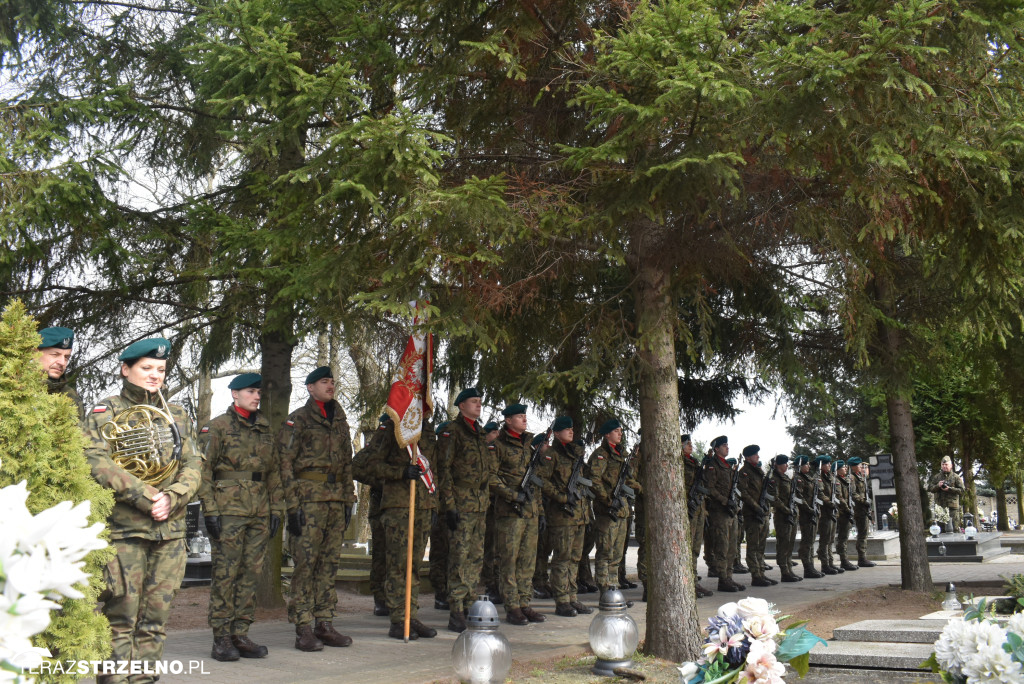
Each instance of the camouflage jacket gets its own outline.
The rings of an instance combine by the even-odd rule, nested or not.
[[[588,477],[594,482],[592,487],[595,497],[593,505],[595,516],[608,516],[612,502],[612,494],[617,484],[621,472],[626,463],[627,456],[616,447],[609,445],[607,441],[602,441],[601,445],[591,453],[588,466],[589,473]],[[631,473],[624,483],[638,493],[641,489],[640,484]],[[629,517],[630,510],[628,505],[623,505],[616,512],[615,517],[620,519]]]
[[[799,507],[801,514],[805,516],[811,516],[813,513],[814,502],[813,497],[813,492],[817,479],[816,475],[812,472],[804,473],[800,472],[795,479],[795,485],[798,491],[797,495],[803,502]],[[819,498],[824,498],[824,492],[819,492]]]
[[[404,472],[412,462],[408,449],[399,447],[394,431],[394,422],[388,421],[381,425],[365,447],[353,461],[353,473],[359,481],[381,490],[380,506],[382,510],[396,508],[409,509],[410,480],[404,478]],[[437,509],[437,492],[431,494],[421,479],[416,479],[415,509],[427,511]],[[429,462],[435,441],[432,431],[424,427],[420,443],[420,449]]]
[[[545,451],[540,476],[544,483],[542,488],[546,502],[546,519],[548,527],[555,526],[582,525],[587,524],[589,511],[588,499],[575,504],[571,514],[565,512],[562,507],[568,500],[568,485],[576,460],[584,457],[582,447],[574,442],[563,444],[556,438],[553,444]]]
[[[317,404],[311,397],[305,405],[291,413],[279,431],[276,445],[287,510],[294,511],[304,502],[337,502],[352,503],[356,501],[351,471],[352,449],[350,430],[342,406],[332,399],[334,408],[333,421],[323,416]]]
[[[835,474],[835,479],[837,491],[836,493],[839,500],[839,514],[842,516],[852,517],[853,511],[850,506],[850,476],[844,478]]]
[[[746,517],[747,512],[752,513],[760,510],[759,501],[764,478],[764,473],[760,466],[752,466],[749,462],[745,462],[739,472],[738,490],[742,503],[742,508]],[[751,519],[744,517],[747,521]]]
[[[369,487],[369,505],[367,511],[368,518],[375,519],[380,517],[382,492],[382,485],[379,479],[371,472],[370,465],[374,458],[378,443],[384,439],[386,429],[382,424],[374,433],[366,433],[365,445],[353,456],[352,465],[352,471],[354,479]]]
[[[933,477],[929,491],[933,492],[936,504],[946,507],[959,507],[959,499],[965,488],[962,480],[956,472],[951,471],[947,473],[940,471]],[[941,489],[941,482],[945,482],[948,487],[946,490]]]
[[[823,516],[831,516],[833,509],[839,506],[832,503],[833,491],[836,499],[840,499],[840,494],[835,474],[831,472],[827,473],[820,473],[819,477],[821,484],[821,497],[822,501],[821,510]]]
[[[101,435],[101,427],[125,410],[139,404],[159,405],[159,397],[125,381],[120,394],[105,398],[92,409],[85,423],[85,430],[88,443],[85,453],[95,479],[103,486],[114,490],[115,505],[108,519],[111,539],[139,538],[158,541],[183,538],[186,530],[185,519],[186,507],[199,488],[201,477],[201,462],[195,443],[194,428],[182,408],[174,404],[167,405],[181,436],[182,448],[179,465],[174,475],[154,487],[131,475],[113,461],[109,444]],[[161,491],[171,494],[171,511],[167,520],[158,522],[151,517],[152,501]]]
[[[517,437],[513,437],[506,428],[502,428],[494,442],[497,472],[491,483],[491,493],[495,496],[494,511],[495,517],[521,517],[513,504],[520,491],[519,486],[529,465],[533,450],[531,446],[533,434],[528,431]],[[532,518],[542,514],[542,486],[533,485],[533,498],[521,506],[521,515],[525,518]],[[542,469],[538,467],[537,472],[538,478]]]
[[[441,496],[443,509],[469,513],[485,513],[490,504],[490,483],[496,472],[495,444],[487,444],[481,426],[475,422],[471,425],[460,415],[447,426],[440,441],[445,445],[446,453],[441,457],[444,462],[441,483]]]
[[[69,397],[75,406],[78,414],[79,422],[85,421],[85,406],[80,396],[75,389],[68,384],[64,376],[57,380],[53,380],[47,376],[47,388],[49,394],[55,394],[59,393]]]
[[[706,473],[706,482],[709,492],[705,499],[709,510],[715,509],[722,510],[728,507],[733,475],[733,470],[727,462],[718,456],[712,458]]]
[[[203,456],[202,483],[199,490],[204,515],[226,515],[264,517],[274,514],[283,517],[284,503],[280,479],[280,469],[277,461],[269,421],[259,412],[253,413],[254,423],[237,414],[232,406],[223,414],[211,420],[199,433],[199,446]],[[238,473],[255,473],[259,480],[238,477]]]
[[[776,513],[776,516],[788,517],[789,509],[790,499],[794,482],[787,474],[776,471],[773,477],[775,491],[774,492],[775,499],[772,503],[772,507]]]
[[[853,487],[853,496],[855,512],[860,514],[868,511],[870,507],[867,490],[868,484],[865,477],[857,474],[851,474],[851,483]]]

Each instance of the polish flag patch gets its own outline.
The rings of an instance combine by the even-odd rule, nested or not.
[[[209,428],[208,426],[204,426],[201,430],[200,432],[203,433],[207,433],[209,432]]]
[[[92,409],[92,413],[95,414],[99,413],[103,413],[107,411],[107,407],[104,405],[97,405]]]
[[[287,420],[285,424],[289,426],[292,427],[294,426],[294,421],[290,420]]]

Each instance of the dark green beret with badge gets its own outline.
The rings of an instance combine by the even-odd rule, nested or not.
[[[725,459],[726,463],[730,465],[736,465],[736,458],[730,456]]]
[[[711,443],[711,448],[713,449],[718,447],[724,445],[728,444],[727,436],[723,435],[715,438]]]
[[[333,374],[329,366],[322,366],[315,369],[307,375],[305,382],[306,385],[313,384],[324,378],[333,378]]]
[[[808,455],[798,455],[796,458],[796,466],[800,466],[809,464],[810,460]]]
[[[457,406],[469,398],[482,397],[476,387],[469,387],[461,391],[457,396],[454,403]]]
[[[260,374],[254,373],[245,373],[239,375],[232,379],[228,386],[229,390],[237,390],[253,388],[260,388],[262,379]]]
[[[547,433],[539,433],[535,435],[531,442],[531,446],[535,447],[547,441]]]
[[[743,448],[742,453],[743,457],[745,458],[759,453],[759,446],[752,444],[753,445],[748,445]]]
[[[499,430],[499,425],[494,421],[489,421],[484,425],[483,429],[485,433],[488,432],[495,431]]]
[[[441,436],[441,434],[447,427],[450,423],[450,421],[445,421],[438,424],[435,428],[435,435]]]
[[[776,466],[780,465],[784,465],[788,464],[789,460],[788,456],[784,454],[779,454],[774,459],[774,463]]]
[[[606,421],[600,426],[599,431],[600,436],[604,436],[617,429],[621,427],[621,422],[613,418]]]
[[[71,329],[63,327],[48,327],[39,331],[42,340],[37,348],[40,349],[50,348],[71,349],[74,341],[74,333]]]
[[[848,466],[852,468],[853,466],[859,465],[863,462],[861,458],[856,456],[850,458],[847,463]]]
[[[841,459],[839,459],[834,462],[834,469],[838,471],[838,470],[846,465],[845,461]]]
[[[515,415],[525,414],[527,410],[526,404],[516,403],[509,405],[501,411],[503,416],[508,417]]]
[[[552,431],[557,432],[574,427],[573,426],[573,422],[571,417],[567,416],[558,416],[552,424]]]
[[[169,356],[171,349],[171,343],[167,340],[163,338],[151,338],[133,343],[122,352],[119,357],[119,361],[133,361],[142,358],[150,358],[158,360],[166,360]]]
[[[830,455],[825,454],[820,454],[814,461],[814,463],[821,464],[827,463],[831,464],[832,460]]]

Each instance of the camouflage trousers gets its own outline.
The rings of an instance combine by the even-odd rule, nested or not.
[[[429,571],[429,580],[436,597],[442,597],[447,598],[449,594],[448,583],[448,568],[450,532],[447,526],[444,513],[439,510],[437,518],[433,523],[430,530]]]
[[[622,518],[613,519],[607,515],[599,515],[593,526],[595,530],[596,551],[595,566],[595,577],[597,585],[602,589],[617,583],[619,578],[618,570],[623,561],[624,541],[626,537],[628,518]]]
[[[841,511],[836,527],[836,538],[835,547],[841,563],[848,563],[847,546],[850,532],[853,526],[853,518],[844,514]]]
[[[496,523],[493,500],[488,508],[485,520],[485,531],[483,557],[480,582],[488,589],[497,588],[499,579],[499,570],[497,564],[497,556],[494,539]]]
[[[576,525],[565,525],[553,527],[548,530],[550,547],[554,550],[550,566],[551,583],[557,604],[577,601],[577,574],[583,547],[583,540],[585,531],[583,523]]]
[[[538,533],[538,518],[524,518],[514,516],[496,518],[494,538],[496,559],[499,570],[499,580],[498,585],[503,598],[506,611],[530,606],[532,596],[532,582],[537,555]]]
[[[291,551],[295,562],[291,585],[291,596],[288,607],[289,621],[297,625],[313,624],[314,619],[333,620],[337,601],[335,582],[340,553],[343,547],[343,536],[346,528],[344,512],[347,504],[340,502],[304,502],[301,507],[305,515],[306,523],[299,537],[290,536]]]
[[[785,514],[781,514],[775,513],[776,545],[776,561],[784,577],[792,574],[791,562],[797,526],[789,523]]]
[[[111,541],[117,554],[105,567],[104,575],[106,587],[98,599],[103,602],[103,612],[110,624],[112,635],[111,660],[154,662],[161,659],[166,638],[165,626],[170,612],[171,603],[183,579],[187,558],[184,539],[157,541],[131,538]],[[130,681],[141,684],[156,681],[154,675],[99,675],[97,679],[98,684],[111,684]]]
[[[452,531],[450,537],[448,582],[449,586],[449,604],[452,611],[467,609],[476,597],[475,591],[480,579],[482,567],[486,512],[461,513],[456,530]]]
[[[727,580],[732,578],[732,532],[736,518],[730,515],[724,507],[715,506],[708,511],[708,528],[705,547],[709,566],[718,573],[719,580]]]
[[[730,559],[728,562],[732,565],[736,565],[740,563],[741,553],[741,545],[743,541],[745,531],[742,513],[732,518],[730,555]]]
[[[384,586],[386,573],[386,538],[384,528],[381,518],[381,512],[368,518],[371,537],[371,565],[369,581],[370,589],[375,601],[385,601],[385,596]]]
[[[386,573],[384,584],[385,599],[390,612],[390,622],[395,623],[404,623],[405,613],[405,594],[408,557],[408,533],[409,525],[407,508],[387,508],[381,512],[381,521],[386,541],[385,549]],[[416,510],[413,525],[413,559],[410,610],[410,620],[418,616],[418,600],[420,585],[420,572],[427,540],[431,526],[431,510]]]
[[[543,532],[539,533],[537,546],[535,567],[533,578],[533,584],[537,587],[543,587],[549,585],[549,560],[551,553],[549,531],[547,527]]]
[[[961,514],[959,505],[955,506],[943,506],[949,514],[952,527],[954,533],[959,533],[962,524],[961,519]],[[946,527],[945,524],[940,523],[940,525],[945,531]]]
[[[867,512],[855,514],[855,522],[857,531],[856,542],[856,548],[859,560],[867,560],[867,547],[866,540],[868,536],[869,524],[869,517]]]
[[[820,563],[824,566],[830,566],[834,564],[833,554],[836,532],[836,521],[833,520],[830,513],[822,512],[821,516],[818,523],[818,541],[817,556]]]
[[[584,527],[583,545],[581,551],[577,574],[577,584],[587,583],[588,584],[596,584],[594,573],[591,566],[590,557],[596,546],[596,527],[593,523],[589,523]]]
[[[638,494],[634,506],[634,533],[638,546],[637,562],[638,578],[640,582],[646,584],[648,561],[647,562],[646,527],[647,520],[643,494]],[[624,547],[624,558],[625,556],[625,548],[628,547],[628,534]]]
[[[704,544],[705,525],[707,520],[707,512],[705,506],[701,505],[698,509],[696,513],[689,519],[690,525],[692,553],[692,568],[695,578],[697,574],[696,568],[697,562],[701,549]]]
[[[799,547],[799,557],[801,562],[805,565],[813,564],[814,546],[818,524],[812,519],[811,515],[801,511],[799,515],[799,524],[801,539]]]
[[[764,577],[763,567],[765,563],[764,554],[766,538],[767,521],[761,523],[753,513],[747,513],[743,524],[746,541],[746,562],[753,578]]]
[[[212,541],[212,577],[210,593],[208,619],[215,637],[230,635],[246,635],[255,615],[257,582],[261,573],[269,537],[268,518],[260,517],[221,515],[222,530],[219,541]]]

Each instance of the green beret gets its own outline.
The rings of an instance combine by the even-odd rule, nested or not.
[[[798,455],[796,458],[796,465],[800,466],[809,464],[810,460],[808,455]]]
[[[854,466],[859,465],[863,462],[861,458],[855,456],[850,458],[847,462],[847,465],[852,468]]]
[[[754,455],[759,453],[759,446],[754,444],[743,447],[742,454],[744,458]]]
[[[504,408],[501,412],[503,416],[507,417],[515,415],[525,414],[527,410],[527,406],[525,404],[517,403],[515,404],[511,404]]]
[[[467,399],[482,396],[474,386],[461,391],[457,396],[454,403],[457,406]]]
[[[817,461],[821,463],[827,463],[832,464],[832,457],[827,454],[822,454],[817,457]]]
[[[728,444],[727,436],[723,435],[715,438],[711,443],[711,448],[713,449],[718,447],[722,445]]]
[[[535,447],[547,441],[547,434],[542,432],[535,435],[531,442],[531,446]]]
[[[120,354],[119,360],[124,361],[132,361],[142,358],[151,358],[159,360],[166,360],[170,354],[171,348],[171,343],[167,340],[163,338],[151,338],[133,343]]]
[[[438,424],[435,428],[435,435],[439,435],[446,429],[450,422],[451,421],[445,421]]]
[[[837,459],[834,463],[834,469],[838,471],[838,470],[846,465],[845,461],[841,459]]]
[[[244,373],[246,374],[241,374],[232,379],[228,386],[229,390],[238,390],[252,388],[260,388],[262,379],[260,374],[254,373]]]
[[[51,348],[71,349],[74,341],[74,333],[71,329],[63,327],[48,327],[39,331],[42,340],[37,349]]]
[[[600,436],[604,436],[617,429],[621,427],[621,423],[616,419],[613,418],[606,421],[600,426],[599,431]]]
[[[692,441],[691,439],[691,435],[689,434],[683,434],[681,437],[681,442],[684,444]]]
[[[332,372],[329,366],[322,366],[315,369],[306,376],[305,383],[307,385],[315,383],[324,378],[333,378]]]
[[[788,456],[784,454],[779,454],[774,459],[774,465],[778,466],[779,465],[784,465],[788,464],[789,460]]]
[[[558,416],[552,424],[552,431],[557,432],[573,427],[573,422],[571,417],[567,416]]]
[[[483,429],[485,433],[488,432],[499,430],[499,425],[493,421],[489,421],[484,425]]]
[[[727,463],[731,465],[735,465],[737,460],[733,457],[728,457],[725,459]]]

